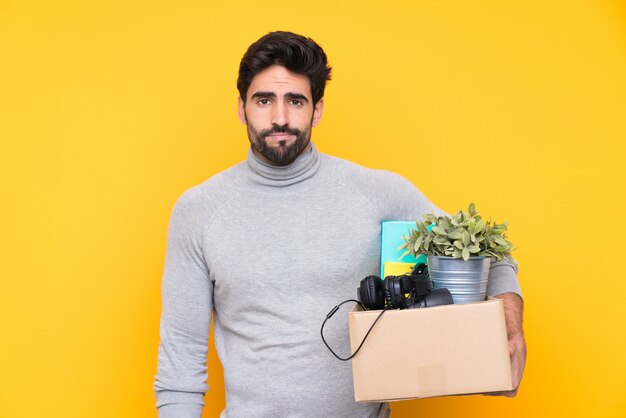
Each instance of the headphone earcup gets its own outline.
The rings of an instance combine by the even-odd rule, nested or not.
[[[403,309],[407,308],[407,302],[405,294],[408,289],[409,288],[405,289],[405,282],[405,276],[401,276],[395,278],[392,285],[393,291],[393,295],[395,302],[396,308]]]
[[[381,278],[377,276],[369,276],[363,279],[362,278],[359,288],[359,299],[366,309],[379,310],[384,308],[385,300],[383,289],[383,283]]]
[[[400,309],[407,309],[413,304],[414,300],[412,297],[407,299],[406,294],[411,293],[411,281],[409,277],[405,275],[398,278],[398,283],[396,287],[396,294],[400,294],[399,300],[401,300],[401,304]]]
[[[390,309],[407,309],[407,300],[404,294],[409,292],[410,288],[410,283],[407,277],[402,276],[398,277],[394,276],[390,276],[385,279],[384,283],[385,299]]]
[[[395,303],[395,296],[393,286],[394,277],[387,277],[384,281],[384,293],[386,302],[389,309],[396,309],[397,307]]]

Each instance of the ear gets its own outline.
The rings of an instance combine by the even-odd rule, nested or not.
[[[324,108],[323,102],[323,98],[322,98],[315,104],[314,109],[312,122],[312,126],[314,127],[318,125],[321,119],[323,112],[323,106]]]
[[[239,95],[238,100],[238,116],[242,124],[247,124],[247,122],[245,112],[245,104],[241,97]]]

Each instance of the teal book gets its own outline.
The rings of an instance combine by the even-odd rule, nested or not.
[[[418,260],[411,254],[402,256],[406,249],[398,249],[404,242],[403,236],[408,236],[411,229],[415,229],[415,221],[383,221],[381,229],[381,252],[380,275],[384,279],[384,262],[395,262],[414,263],[421,262],[426,263],[426,257],[421,254]]]

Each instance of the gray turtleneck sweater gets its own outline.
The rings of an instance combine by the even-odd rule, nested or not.
[[[341,301],[355,297],[360,280],[379,271],[380,225],[383,220],[415,220],[428,212],[443,213],[407,180],[391,172],[368,169],[347,161],[321,154],[313,146],[288,167],[272,167],[260,162],[250,150],[247,160],[186,191],[176,202],[171,216],[162,286],[162,311],[157,373],[154,386],[160,418],[200,418],[207,388],[207,344],[212,314],[214,319],[215,345],[224,370],[226,405],[221,418],[258,417],[385,417],[390,412],[386,404],[355,403],[350,362],[339,362],[326,348],[320,338],[320,325],[330,309]],[[499,261],[490,270],[488,295],[509,292],[520,293],[515,266]],[[335,315],[325,328],[325,336],[334,349],[346,356],[349,352],[347,315]]]

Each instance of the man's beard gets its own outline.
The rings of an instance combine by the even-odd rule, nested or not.
[[[275,125],[270,129],[260,131],[256,131],[248,122],[247,127],[248,135],[252,148],[276,166],[285,166],[290,164],[305,150],[309,143],[311,131],[310,127],[302,131],[298,129],[289,127],[288,125],[282,126]],[[287,145],[287,140],[278,141],[278,147],[270,147],[264,137],[274,133],[285,133],[297,137],[291,145]]]

